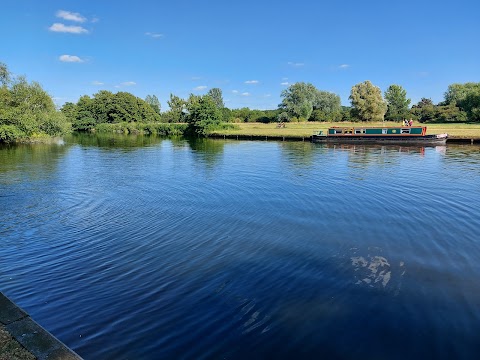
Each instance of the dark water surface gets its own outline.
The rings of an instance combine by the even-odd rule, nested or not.
[[[423,148],[328,146],[299,142],[192,141],[154,138],[77,136],[66,140],[64,145],[0,147],[0,289],[26,310],[37,321],[86,359],[332,359],[427,359],[477,359],[480,353],[480,148],[455,146]]]

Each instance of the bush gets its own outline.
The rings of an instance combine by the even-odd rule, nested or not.
[[[0,125],[0,142],[5,142],[7,143],[14,142],[20,139],[25,137],[25,134],[19,130],[16,126],[12,125]]]

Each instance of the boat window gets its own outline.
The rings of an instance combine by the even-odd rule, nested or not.
[[[355,129],[355,134],[362,134],[366,133],[366,130],[364,129]]]
[[[402,129],[401,132],[403,134],[410,134],[410,130],[412,129]]]
[[[382,129],[382,134],[387,134],[387,129],[383,128],[385,129]]]
[[[342,129],[335,129],[335,133],[337,134],[341,134],[342,133]]]

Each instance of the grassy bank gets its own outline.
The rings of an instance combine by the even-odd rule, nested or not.
[[[284,128],[278,128],[276,123],[263,124],[261,123],[239,123],[237,129],[228,129],[215,132],[216,134],[225,135],[244,135],[263,136],[308,137],[320,130],[326,131],[329,127],[336,126],[361,126],[361,123],[351,123],[345,122],[331,123],[309,122],[303,122],[299,123],[286,123]],[[471,124],[457,123],[455,124],[425,124],[428,134],[448,133],[451,138],[480,138],[480,124]],[[390,122],[367,123],[365,126],[398,126],[399,123]],[[414,123],[414,125],[423,125],[418,123]]]

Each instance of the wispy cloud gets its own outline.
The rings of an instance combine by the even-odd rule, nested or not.
[[[137,85],[136,82],[132,81],[126,81],[128,82],[123,82],[119,85],[122,86],[133,86]]]
[[[200,85],[202,86],[198,86],[193,89],[195,91],[201,91],[206,89],[208,87],[204,85]]]
[[[92,80],[91,85],[98,86],[104,85],[104,83],[99,81],[93,81]]]
[[[237,90],[232,90],[233,95],[234,94],[238,94],[240,92]]]
[[[306,64],[303,63],[295,62],[288,62],[288,66],[289,65],[293,67],[302,67]]]
[[[85,34],[89,32],[88,30],[80,26],[73,26],[65,25],[61,23],[54,23],[53,25],[49,27],[49,30],[53,32],[69,33],[76,34]]]
[[[283,82],[279,85],[286,86],[290,85],[289,84],[289,82]]]
[[[245,96],[249,96],[252,95],[248,92],[244,92],[240,95]]]
[[[56,17],[61,18],[65,20],[77,22],[84,23],[87,19],[81,15],[81,14],[63,10],[59,10],[56,14]]]
[[[165,37],[163,36],[165,35],[160,33],[146,32],[145,35],[152,38],[157,39]]]
[[[342,64],[337,67],[340,69],[346,69],[350,68],[350,65],[348,64]]]
[[[257,84],[260,82],[257,80],[249,80],[244,82],[246,83],[244,84]]]
[[[419,72],[418,75],[420,77],[424,78],[429,76],[429,72],[425,71],[421,71],[423,72]]]
[[[202,79],[202,78],[198,76],[195,76],[190,79],[193,81],[197,81]]]
[[[59,58],[60,61],[64,62],[77,63],[81,63],[85,61],[79,57],[75,55],[61,55]]]

